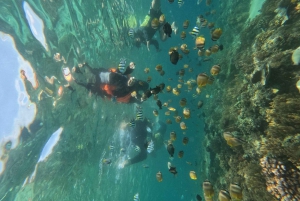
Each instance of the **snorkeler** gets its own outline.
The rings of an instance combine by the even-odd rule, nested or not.
[[[165,23],[165,16],[161,11],[160,6],[161,8],[160,0],[152,0],[151,6],[149,11],[140,27],[136,29],[130,29],[129,32],[129,36],[132,37],[134,41],[134,45],[139,48],[140,47],[142,43],[146,45],[148,50],[150,45],[154,45],[157,51],[159,51],[159,45],[157,41],[158,40],[152,39],[158,29],[159,31],[161,40],[164,41],[168,38],[168,36],[164,31],[164,26],[169,23]]]
[[[73,67],[72,71],[78,74],[83,74],[83,71],[86,76],[84,81],[80,80],[80,76],[74,80],[78,84],[85,87],[93,93],[103,97],[111,98],[112,100],[116,100],[117,102],[128,103],[140,103],[143,101],[141,97],[142,97],[138,92],[147,90],[149,86],[147,82],[139,80],[137,80],[133,77],[129,77],[120,73],[110,69],[100,68],[91,68],[87,63],[83,63],[78,65],[78,67]]]
[[[146,118],[143,118],[145,119],[135,121],[134,127],[129,127],[125,129],[127,129],[130,136],[131,141],[130,143],[136,147],[135,149],[138,153],[133,157],[123,162],[122,167],[134,164],[145,160],[146,159],[148,154],[162,146],[163,146],[163,136],[166,131],[166,126],[167,125],[162,122],[158,121],[153,124]],[[155,134],[152,134],[152,129]]]

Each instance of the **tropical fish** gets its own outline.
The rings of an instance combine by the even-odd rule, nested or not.
[[[183,141],[183,145],[186,145],[187,144],[189,140],[188,137],[184,137],[182,143]]]
[[[160,171],[157,173],[156,174],[156,178],[158,182],[162,182],[163,179],[162,174]]]
[[[197,108],[200,109],[203,105],[203,103],[200,99],[197,104]]]
[[[114,149],[114,146],[113,145],[109,145],[109,149],[112,150]]]
[[[158,116],[158,112],[156,109],[154,110],[153,111],[154,116]]]
[[[205,200],[212,198],[214,195],[214,190],[212,185],[209,180],[205,180],[203,183],[203,186],[202,184],[204,194]]]
[[[226,190],[220,190],[218,197],[219,201],[230,201],[231,199],[229,192]]]
[[[195,172],[196,171],[190,171],[190,173],[189,174],[191,179],[193,180],[197,180],[197,176]]]
[[[160,100],[157,100],[156,104],[158,105],[159,109],[162,109],[162,104]]]
[[[129,37],[133,38],[134,36],[134,29],[130,28],[128,32]]]
[[[197,201],[202,201],[202,200],[201,196],[197,194],[196,197]]]
[[[168,110],[172,111],[176,111],[176,108],[172,107],[168,107]]]
[[[171,157],[173,157],[175,150],[175,149],[172,143],[169,143],[167,146],[167,150]]]
[[[126,69],[126,59],[125,58],[121,58],[119,63],[118,66],[118,70],[122,73],[124,73]]]
[[[175,141],[176,139],[176,132],[175,131],[171,131],[170,134],[170,139],[171,141]]]
[[[222,29],[220,28],[216,28],[218,29],[214,29],[211,33],[211,38],[213,41],[217,41],[220,37],[222,34]]]
[[[135,120],[133,119],[129,122],[129,126],[133,128],[136,126]]]
[[[163,30],[165,34],[169,37],[171,37],[172,31],[171,25],[167,22],[166,22],[163,27]]]
[[[176,35],[177,33],[178,27],[176,25],[175,21],[171,24],[172,32],[173,30]]]
[[[245,144],[245,141],[241,139],[237,138],[230,134],[232,133],[229,132],[225,132],[224,131],[223,136],[227,143],[230,147],[234,147],[242,145],[244,142]]]
[[[168,162],[169,173],[170,171],[173,175],[174,173],[174,176],[177,174],[176,167],[172,166],[170,162]]]
[[[197,37],[200,31],[198,27],[196,26],[191,30],[193,31],[189,32],[193,37]]]
[[[137,192],[134,196],[133,200],[135,201],[139,201],[140,199],[139,198],[139,194]]]
[[[137,144],[136,146],[135,144],[134,149],[136,152],[140,152],[140,148]]]
[[[111,159],[103,159],[102,163],[106,164],[110,164],[111,163]]]
[[[185,20],[183,23],[183,28],[186,29],[188,28],[189,24],[189,20]]]
[[[176,49],[173,49],[171,53],[170,54],[170,60],[172,64],[176,65],[179,59],[179,54]]]
[[[184,154],[184,152],[183,151],[179,151],[178,154],[178,158],[182,158]]]
[[[147,147],[147,152],[150,153],[154,150],[154,142],[151,140]]]
[[[242,190],[242,188],[240,187],[241,186],[235,183],[233,185],[231,182],[230,187],[230,194],[232,199],[239,200],[239,201],[243,199]]]
[[[183,0],[178,0],[179,9],[184,3]]]
[[[140,108],[137,112],[136,117],[137,120],[143,120],[143,112]]]

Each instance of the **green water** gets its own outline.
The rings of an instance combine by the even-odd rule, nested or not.
[[[141,48],[134,47],[128,31],[132,24],[141,25],[152,1],[130,0],[86,0],[48,0],[32,1],[11,0],[0,2],[1,68],[5,75],[1,79],[16,80],[27,95],[23,100],[21,118],[25,123],[16,124],[14,132],[1,131],[0,201],[55,200],[88,200],[92,201],[121,200],[132,200],[138,192],[140,201],[149,200],[165,201],[172,200],[195,200],[198,193],[205,200],[202,184],[207,178],[215,188],[212,200],[217,201],[220,189],[230,189],[230,184],[239,183],[244,197],[238,200],[231,191],[232,200],[258,201],[263,200],[299,200],[299,121],[299,94],[295,85],[299,78],[299,65],[293,65],[291,58],[293,52],[299,45],[299,1],[266,1],[260,9],[253,5],[261,5],[256,1],[235,1],[207,1],[186,0],[180,8],[177,2],[161,1],[161,9],[169,23],[176,22],[179,32],[164,42],[159,39],[158,32],[154,37],[161,47],[158,53],[152,45],[149,52],[144,44]],[[151,75],[152,80],[148,85],[153,88],[161,83],[174,88],[181,84],[179,96],[165,90],[158,95],[161,102],[170,104],[159,111],[153,96],[141,104],[143,114],[153,125],[151,133],[156,134],[158,120],[166,125],[166,131],[161,134],[161,145],[156,144],[154,151],[143,161],[123,168],[119,167],[128,156],[128,146],[125,154],[120,151],[129,134],[120,127],[136,116],[136,104],[125,104],[112,101],[108,98],[102,98],[71,81],[69,89],[62,72],[63,67],[72,67],[84,62],[95,68],[109,68],[118,66],[121,57],[135,62],[136,68],[131,76],[144,81]],[[214,28],[221,28],[223,33],[217,41],[210,40],[213,29],[202,27],[199,35],[205,37],[205,50],[217,44],[225,47],[216,53],[199,57],[194,38],[189,33],[197,24],[196,20],[201,13],[208,22],[215,22]],[[174,112],[169,116],[164,114],[173,106],[181,117],[183,108],[178,104],[183,97],[187,99],[187,106],[191,111],[191,118],[181,120],[186,123],[187,129],[183,131],[173,117]],[[16,91],[13,80],[9,85],[1,81],[0,99],[2,104],[22,99],[20,95],[13,98],[4,89]],[[168,53],[171,47],[180,47],[185,42],[191,53],[186,54],[178,50],[183,57],[176,65],[171,64]],[[188,89],[187,81],[196,80],[198,75],[205,72],[214,82],[200,88],[201,92],[197,92],[195,82],[192,89]],[[175,150],[174,159],[171,159],[162,141],[168,141],[171,130],[177,132],[177,139],[173,143]],[[41,159],[48,141],[55,132],[60,136],[46,159]],[[242,141],[239,145],[230,147],[222,135],[226,131]],[[210,72],[212,65],[220,64],[221,72],[213,77]],[[16,118],[4,110],[0,124],[6,124],[5,118]],[[168,171],[168,162],[177,167],[176,177]],[[155,69],[156,64],[161,64],[165,73],[162,77]],[[181,77],[176,74],[185,64],[189,66]],[[156,181],[156,174],[160,170],[163,176],[163,182]],[[54,84],[47,83],[45,77],[55,76]],[[189,171],[196,171],[197,180],[191,180]],[[28,79],[24,81],[20,77],[20,70],[24,70]],[[287,10],[288,21],[284,12],[274,12],[279,7]],[[181,26],[186,19],[191,22],[186,30]],[[184,40],[179,37],[182,30],[188,34]],[[182,145],[183,137],[189,137],[188,145]],[[61,85],[63,89],[63,95],[56,94]],[[104,164],[102,159],[111,159],[111,164]],[[160,112],[158,118],[153,115],[155,108]],[[183,159],[177,156],[181,149],[184,153]],[[198,109],[197,102],[202,100],[203,106]],[[147,75],[143,70],[147,67],[151,69]],[[273,169],[264,164],[276,164]],[[7,142],[12,142],[12,148],[8,147]],[[282,165],[282,172],[275,172]],[[60,53],[59,60],[53,56]],[[26,60],[30,67],[24,67]],[[173,124],[166,124],[169,118]]]

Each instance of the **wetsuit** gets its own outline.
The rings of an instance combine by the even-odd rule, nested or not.
[[[103,97],[105,96],[111,98],[113,97],[117,99],[118,102],[123,102],[127,103],[131,102],[135,102],[139,103],[140,97],[135,98],[131,96],[131,92],[136,91],[143,90],[147,90],[149,86],[147,82],[143,81],[136,81],[133,86],[128,86],[128,76],[117,72],[112,72],[107,69],[103,68],[99,68],[95,69],[90,67],[86,62],[84,65],[94,76],[93,80],[86,83],[81,82],[76,79],[75,80],[76,83],[86,88],[92,92]],[[75,71],[79,72],[80,70]]]
[[[154,36],[156,30],[151,27],[141,27],[137,29],[136,29],[134,33],[134,38],[140,38],[140,42],[136,42],[136,40],[134,45],[139,48],[141,43],[144,43],[142,44],[147,45],[147,41],[149,41],[149,45],[154,45],[157,51],[158,49],[159,51],[159,44],[157,40],[151,38]],[[151,30],[154,30],[154,33],[152,33],[153,31]],[[150,36],[149,34],[150,32]]]
[[[138,120],[136,122],[136,126],[130,131],[130,135],[131,141],[133,144],[139,146],[140,150],[139,154],[132,158],[128,160],[127,166],[128,165],[136,163],[137,163],[146,159],[147,157],[147,135],[148,133],[147,128],[148,126],[151,130],[151,125],[149,121],[146,119],[142,120],[144,121]]]

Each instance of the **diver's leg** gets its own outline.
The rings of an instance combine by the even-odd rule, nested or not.
[[[160,49],[159,48],[159,44],[157,40],[151,39],[150,42],[150,44],[155,46],[156,50],[159,51]]]

